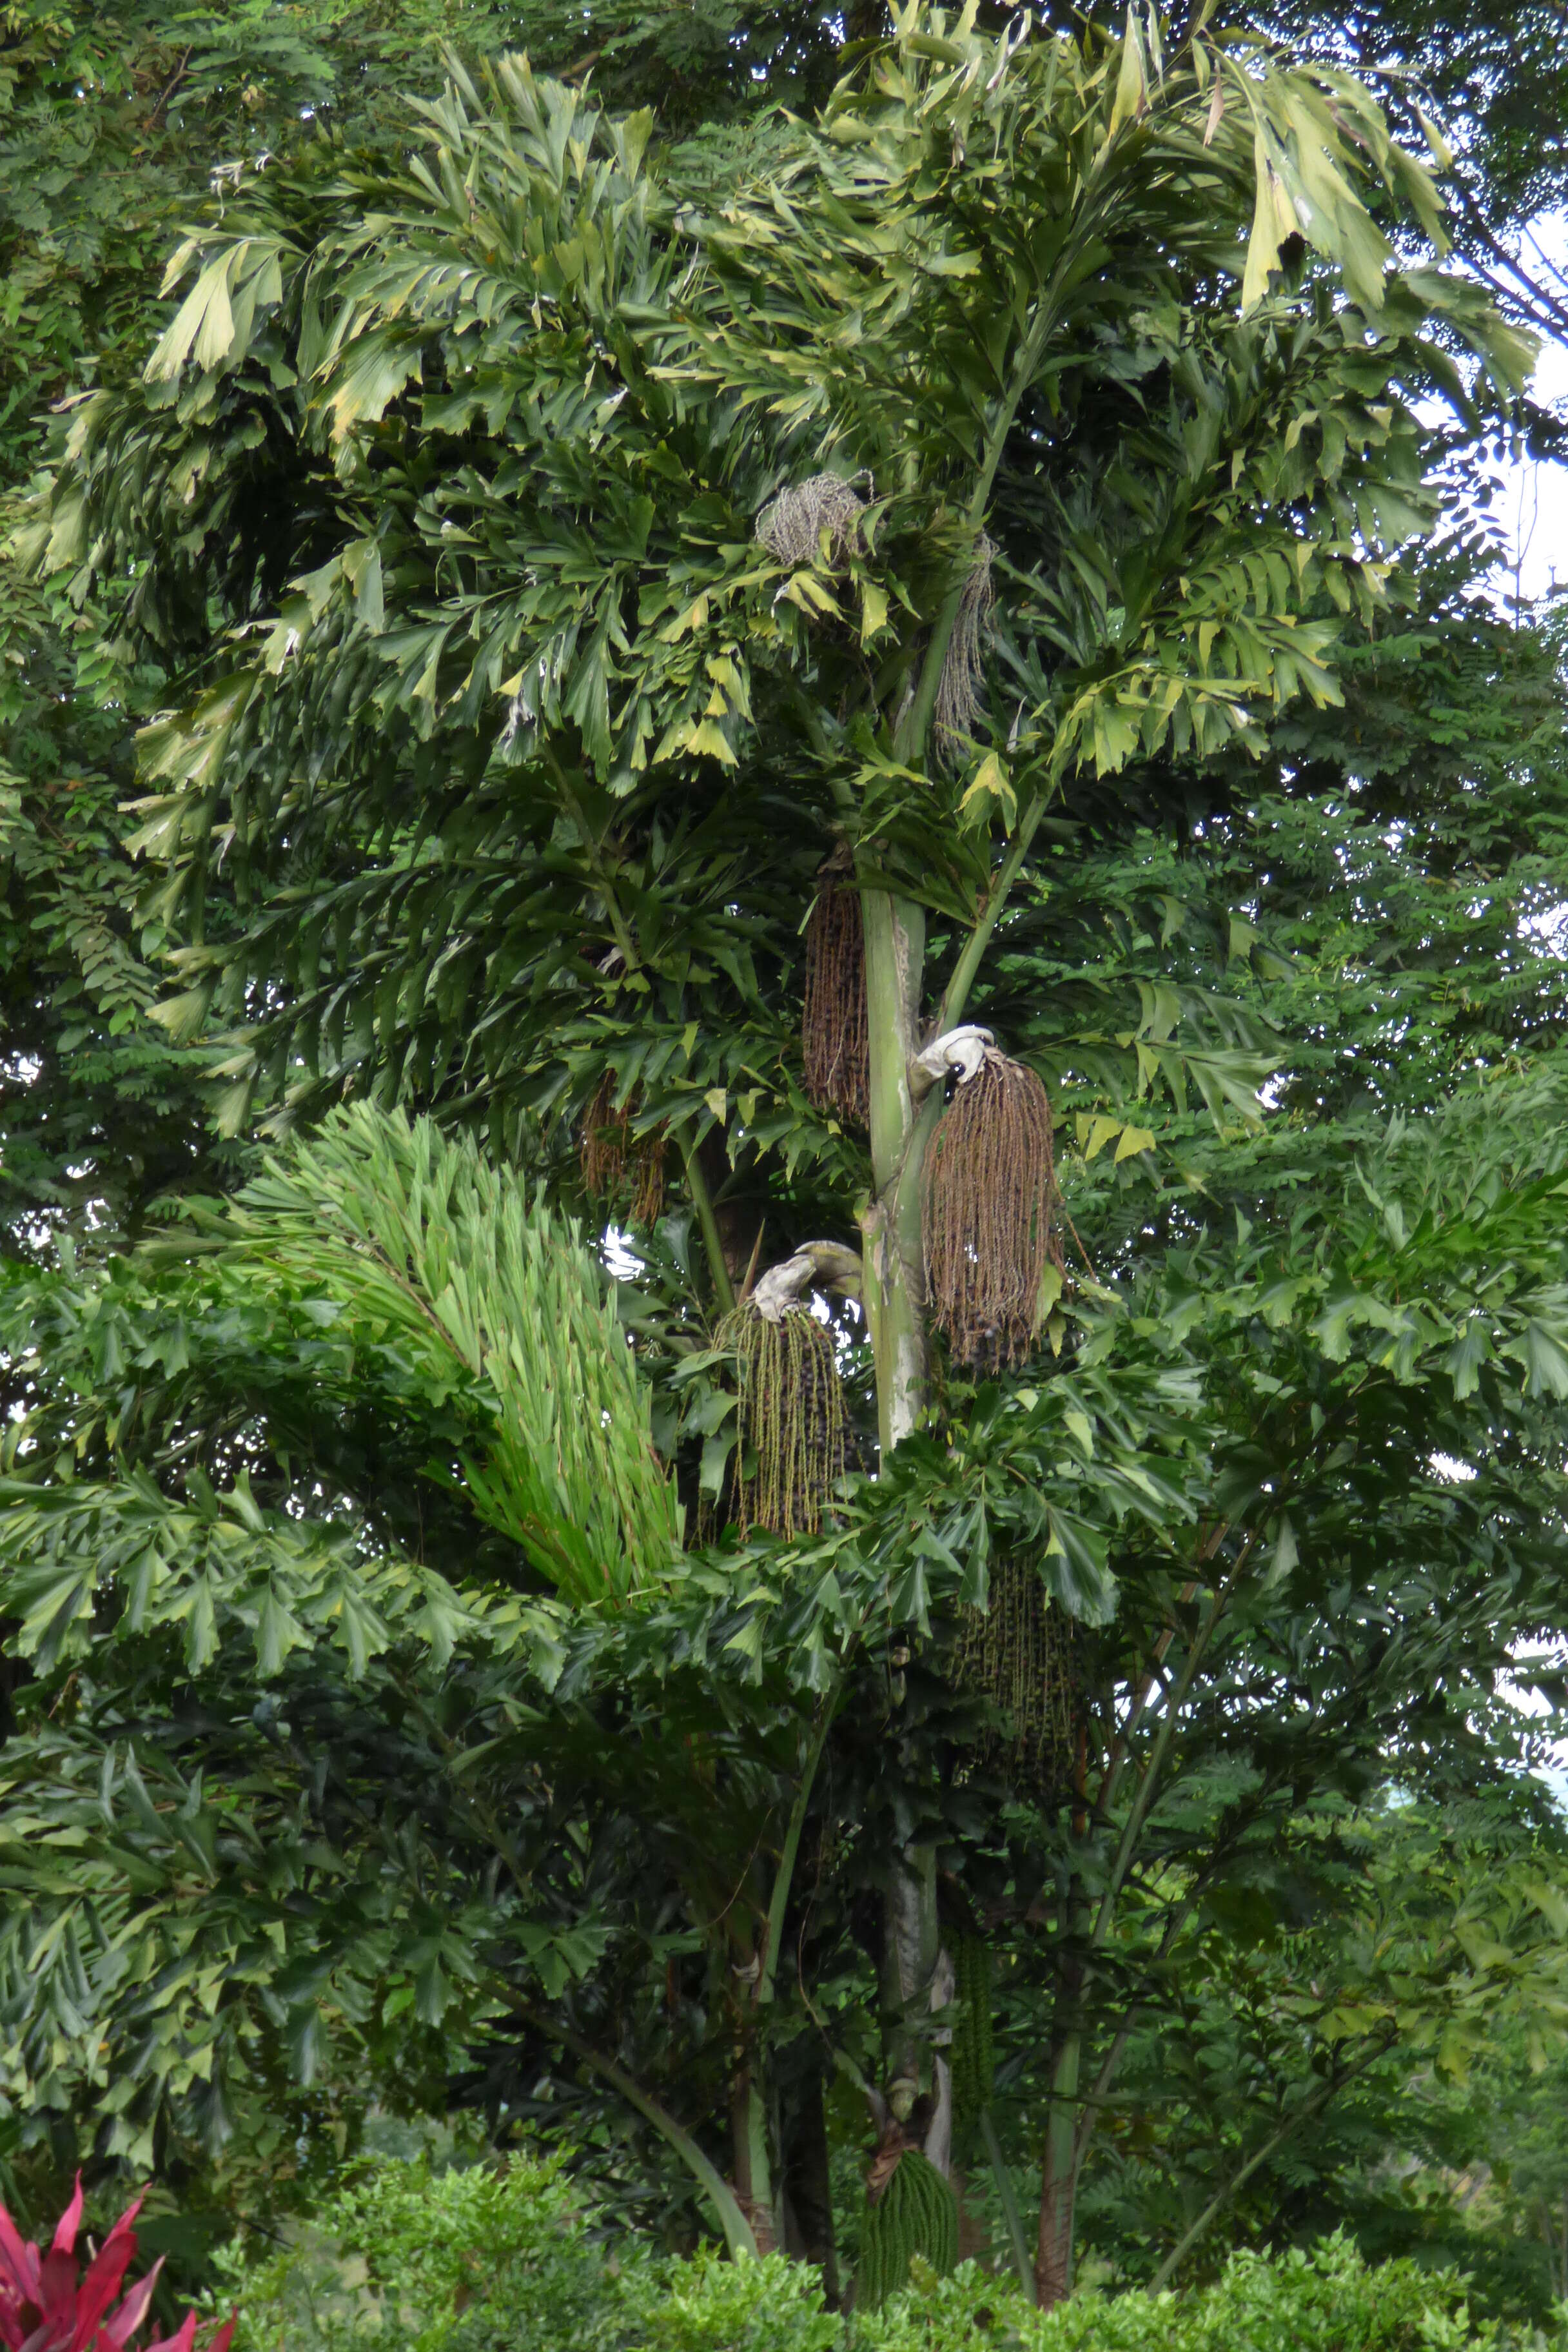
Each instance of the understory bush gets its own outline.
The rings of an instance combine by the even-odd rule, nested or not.
[[[623,2231],[610,2231],[560,2158],[438,2169],[426,2160],[384,2164],[340,2190],[289,2244],[258,2257],[238,2247],[221,2258],[217,2304],[239,2310],[235,2352],[1568,2352],[1568,2328],[1548,2339],[1471,2318],[1463,2277],[1402,2261],[1370,2266],[1342,2234],[1276,2257],[1238,2252],[1214,2285],[1184,2295],[1084,2293],[1047,2315],[1033,2310],[1013,2283],[967,2263],[943,2279],[917,2259],[911,2284],[872,2313],[843,2317],[824,2308],[815,2271],[777,2255],[733,2263],[710,2248],[688,2258],[663,2256]]]

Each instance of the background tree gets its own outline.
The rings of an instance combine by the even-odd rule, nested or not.
[[[321,128],[371,151],[402,136],[404,87],[432,76],[443,42],[482,54],[526,38],[537,63],[593,73],[600,89],[625,103],[656,82],[669,125],[690,132],[741,108],[826,94],[835,50],[824,29],[796,11],[695,14],[662,6],[601,15],[585,40],[582,11],[529,12],[432,0],[412,7],[326,0],[278,14],[248,1],[203,11],[141,0],[74,16],[45,0],[17,0],[0,28],[0,512],[27,488],[58,404],[89,383],[121,385],[141,369],[166,256],[193,215],[258,158],[287,152]],[[164,929],[137,918],[141,881],[122,846],[135,824],[121,812],[134,792],[134,729],[162,703],[168,682],[155,648],[128,665],[81,601],[22,582],[11,566],[0,572],[0,791],[4,792],[5,1064],[0,1073],[5,1249],[30,1255],[57,1227],[137,1230],[148,1203],[168,1192],[232,1181],[244,1154],[212,1147],[199,1056],[176,1056],[147,1017]]]

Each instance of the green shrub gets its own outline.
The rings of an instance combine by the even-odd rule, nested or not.
[[[1546,2352],[1542,2339],[1513,2336],[1490,2323],[1471,2323],[1463,2279],[1454,2272],[1433,2272],[1407,2260],[1369,2267],[1346,2238],[1339,2235],[1279,2257],[1237,2252],[1215,2284],[1189,2294],[1082,2294],[1047,2315],[1032,2310],[1012,2283],[992,2278],[968,2263],[945,2280],[927,2272],[915,2287],[858,2324],[850,2339],[854,2352],[1506,2352],[1531,2344]]]
[[[241,2314],[235,2352],[560,2352],[566,2347],[609,2352],[621,2342],[622,2296],[647,2257],[635,2242],[618,2250],[613,2265],[588,2232],[581,2193],[564,2176],[563,2160],[512,2159],[438,2170],[426,2160],[386,2163],[341,2189],[286,2246],[258,2260],[233,2252],[221,2263],[220,2305],[232,2301]]]
[[[1084,2293],[1049,2315],[1034,2311],[1013,2283],[966,2263],[944,2278],[916,2254],[908,2288],[889,2294],[880,2308],[846,2319],[824,2310],[816,2273],[779,2256],[732,2264],[710,2248],[689,2259],[661,2258],[622,2232],[607,2246],[601,2219],[558,2159],[513,2159],[441,2171],[426,2161],[386,2164],[344,2187],[289,2245],[260,2261],[226,2257],[216,2303],[240,2310],[236,2352],[1568,2352],[1568,2338],[1522,2337],[1470,2319],[1463,2278],[1402,2261],[1370,2267],[1342,2236],[1279,2257],[1237,2253],[1215,2285],[1183,2296]]]
[[[843,2322],[823,2308],[816,2273],[775,2253],[759,2261],[732,2263],[706,2249],[689,2261],[668,2263],[640,2278],[627,2295],[621,2352],[837,2352],[845,2343]]]

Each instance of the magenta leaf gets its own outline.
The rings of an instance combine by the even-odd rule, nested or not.
[[[57,2228],[50,2251],[55,2253],[68,2255],[74,2252],[76,2234],[81,2219],[83,2205],[80,2170],[76,2175],[73,2195]]]
[[[145,2321],[163,2261],[126,2293],[116,2309],[110,2313],[137,2248],[133,2224],[142,2200],[135,2200],[120,2217],[83,2275],[75,2250],[84,2208],[79,2173],[73,2195],[57,2228],[48,2253],[41,2257],[37,2244],[23,2241],[9,2212],[0,2203],[0,2346],[7,2352],[136,2352],[132,2341]],[[190,2313],[174,2334],[146,2347],[146,2352],[195,2352],[196,2316]],[[235,2324],[232,2318],[215,2332],[205,2352],[229,2352]]]
[[[80,2352],[91,2344],[99,2325],[118,2293],[137,2244],[131,2224],[142,2206],[139,2199],[118,2220],[77,2291],[77,2305],[69,2343]]]
[[[121,2352],[145,2316],[162,2264],[162,2257],[153,2270],[131,2290],[113,2316],[103,2324],[100,2334],[87,2344],[71,2344],[70,2352],[98,2352],[98,2347],[110,2347],[110,2352]]]
[[[174,2336],[158,2341],[146,2347],[146,2352],[194,2352],[196,2320],[195,2312],[189,2312]]]

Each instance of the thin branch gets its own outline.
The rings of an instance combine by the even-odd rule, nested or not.
[[[1251,2176],[1311,2116],[1321,2111],[1347,2084],[1392,2047],[1394,2035],[1382,2036],[1355,2063],[1332,2076],[1302,2106],[1297,2109],[1221,2188],[1150,2281],[1146,2293],[1157,2295],[1173,2274],[1189,2250]]]
[[[1183,1705],[1226,1601],[1245,1567],[1257,1539],[1257,1530],[1247,1536],[1228,1572],[1217,1582],[1211,1605],[1187,1654],[1181,1675],[1152,1743],[1102,1898],[1091,1937],[1091,1948],[1098,1949],[1106,1939],[1137,1841],[1155,1797],[1165,1756]]]
[[[945,992],[938,1019],[939,1033],[949,1030],[959,1024],[972,986],[995,927],[1055,787],[1049,792],[1037,793],[1026,809],[988,890],[985,903],[958,959]]]
[[[1145,1974],[1166,1958],[1184,1925],[1201,1903],[1215,1877],[1275,1790],[1273,1783],[1255,1796],[1169,1912],[1152,1959],[1146,1968]],[[1144,1998],[1135,1996],[1129,2003],[1091,2089],[1085,2097],[1075,2137],[1074,2177],[1081,2171],[1098,2126],[1099,2112],[1105,2104],[1131,2032],[1148,2003]]]
[[[1524,310],[1537,327],[1552,338],[1568,338],[1568,309],[1525,269],[1519,259],[1497,238],[1475,194],[1460,180],[1457,182],[1469,231],[1477,247],[1486,253],[1496,268],[1501,268],[1514,282],[1511,287],[1500,282],[1492,270],[1483,268],[1475,250],[1466,250],[1466,257],[1484,284],[1505,304],[1510,303]]]
[[[193,49],[188,44],[180,58],[174,73],[157,99],[147,118],[146,128],[150,131],[156,127],[164,114],[168,105],[185,77]]]
[[[1095,236],[1101,210],[1114,194],[1114,174],[1105,169],[1116,142],[1098,159],[1094,176],[1099,184],[1082,188],[1077,223],[1058,253],[1048,285],[1041,289],[1035,315],[1020,346],[1007,384],[992,416],[982,448],[980,467],[964,517],[972,545],[979,540],[999,466],[1020,404],[1032,382],[1065,294],[1072,287],[1083,250]],[[952,588],[938,613],[910,704],[895,733],[895,755],[910,762],[923,758],[943,667],[961,605],[965,582],[961,578]],[[993,893],[991,914],[963,983],[966,992],[1005,894]],[[1007,876],[1008,887],[1022,858],[1022,847]],[[951,1017],[942,1025],[956,1025]]]
[[[1134,1738],[1156,1688],[1166,1688],[1159,1671],[1178,1629],[1173,1622],[1169,1624],[1154,1646],[1152,1663],[1125,1722],[1111,1741],[1096,1802],[1096,1811],[1104,1815],[1112,1801]],[[1185,1581],[1179,1596],[1180,1605],[1189,1605],[1198,1588],[1195,1579]]]

